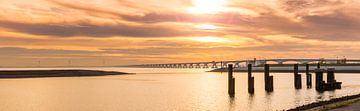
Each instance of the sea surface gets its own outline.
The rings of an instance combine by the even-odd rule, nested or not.
[[[114,71],[137,73],[133,75],[124,75],[93,77],[66,77],[44,78],[18,79],[0,79],[0,111],[253,111],[267,111],[288,109],[314,102],[360,93],[360,74],[336,74],[337,81],[343,82],[343,88],[340,90],[330,91],[319,93],[313,88],[308,89],[305,85],[305,74],[302,75],[303,80],[303,88],[299,90],[295,89],[293,83],[293,74],[289,73],[271,73],[274,77],[274,92],[268,93],[264,91],[264,82],[263,73],[254,73],[255,81],[255,94],[252,95],[247,93],[247,73],[235,73],[236,83],[236,93],[234,97],[230,97],[227,93],[227,73],[205,72],[210,69],[159,69],[104,67],[92,68],[2,68],[1,70],[37,70],[60,69],[84,69]]]

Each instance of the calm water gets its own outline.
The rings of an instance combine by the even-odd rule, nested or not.
[[[300,90],[295,90],[293,86],[293,74],[274,74],[274,92],[268,93],[264,92],[263,73],[255,73],[255,94],[250,96],[247,92],[247,74],[243,73],[235,73],[236,81],[236,94],[234,98],[229,97],[227,93],[227,73],[218,73],[204,72],[204,70],[182,69],[158,69],[104,68],[86,68],[91,69],[114,71],[120,71],[138,73],[135,75],[124,75],[96,77],[73,77],[51,78],[17,79],[4,79],[0,80],[0,111],[140,111],[145,110],[158,111],[179,110],[183,111],[206,110],[214,111],[241,110],[279,110],[291,108],[312,102],[354,94],[360,93],[360,75],[354,74],[337,74],[336,79],[343,82],[343,89],[339,90],[321,93],[317,93],[314,88],[310,89],[304,87]],[[305,77],[303,74],[303,85],[305,85]],[[16,70],[14,69],[0,69],[3,70]]]

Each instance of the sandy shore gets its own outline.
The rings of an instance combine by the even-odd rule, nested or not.
[[[128,74],[130,73],[119,72],[109,71],[105,71],[87,70],[20,70],[16,71],[0,71],[0,78],[32,78],[51,77],[70,77],[89,76],[100,76],[113,75],[117,75]]]

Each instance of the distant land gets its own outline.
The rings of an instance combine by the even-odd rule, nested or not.
[[[13,71],[0,71],[0,79],[3,78],[34,78],[53,77],[74,77],[91,76],[102,76],[111,75],[115,75],[132,74],[130,73],[121,72],[107,71],[88,70],[17,70]]]
[[[116,66],[0,66],[0,68],[85,68],[100,67],[118,67]]]

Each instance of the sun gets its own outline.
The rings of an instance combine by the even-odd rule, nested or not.
[[[226,42],[226,39],[225,38],[217,37],[195,37],[191,38],[192,40],[200,42],[206,42],[219,43]]]
[[[196,25],[195,27],[202,30],[214,30],[218,29],[218,27],[214,25],[210,24],[199,24],[201,25]]]
[[[212,14],[221,12],[226,10],[225,5],[226,5],[226,1],[224,0],[193,0],[193,7],[189,8],[188,11],[189,13],[198,14]]]

